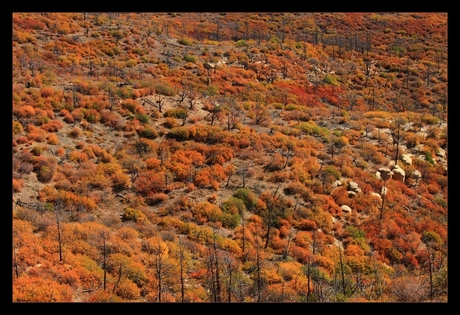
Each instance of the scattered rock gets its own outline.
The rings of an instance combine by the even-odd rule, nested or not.
[[[438,156],[445,159],[446,157],[446,153],[444,149],[440,148],[438,148],[438,150],[436,154]]]
[[[350,197],[354,197],[358,194],[356,192],[352,191],[348,191],[348,196]]]
[[[420,171],[418,170],[414,170],[416,171],[412,172],[410,176],[416,180],[422,179],[421,178],[422,176]]]
[[[352,209],[348,206],[346,205],[342,205],[341,208],[343,212],[347,213],[351,213],[352,211]]]
[[[358,185],[357,183],[353,182],[350,181],[348,184],[348,191],[357,194],[355,193],[360,193],[361,191],[361,190]]]
[[[386,194],[388,190],[389,189],[385,186],[383,187],[382,187],[380,195],[382,195],[380,196],[386,195]]]
[[[401,159],[402,162],[408,165],[412,165],[412,158],[407,154],[402,154],[400,159]]]
[[[381,167],[380,169],[379,167],[380,178],[386,181],[387,180],[391,178],[392,178],[393,173],[390,168],[386,167]]]
[[[332,183],[332,187],[335,188],[339,186],[342,186],[343,184],[341,181],[337,180]]]
[[[393,174],[393,179],[403,182],[404,182],[405,178],[405,174],[404,170],[399,167],[399,165],[395,165],[394,169],[392,170]]]

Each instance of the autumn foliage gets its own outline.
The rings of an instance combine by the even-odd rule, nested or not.
[[[51,13],[17,12],[13,14],[12,156],[13,219],[12,244],[13,302],[447,302],[448,218],[447,172],[447,13],[438,12],[401,13],[305,12],[190,12],[168,13],[128,12],[75,12]]]

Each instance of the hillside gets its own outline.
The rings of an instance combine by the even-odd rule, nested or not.
[[[13,13],[12,128],[13,302],[447,302],[447,226],[447,13],[237,13],[17,13]]]

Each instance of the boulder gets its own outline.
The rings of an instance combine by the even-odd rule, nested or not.
[[[381,167],[380,169],[379,167],[380,177],[385,181],[391,178],[392,178],[393,173],[390,168],[386,167]]]
[[[393,174],[393,179],[403,182],[404,182],[405,178],[405,173],[403,169],[402,169],[397,165],[394,166],[396,167],[392,170]]]
[[[386,194],[388,190],[389,189],[385,186],[383,186],[381,190],[380,196],[381,194],[381,196],[386,195]]]
[[[412,172],[411,177],[415,179],[415,180],[419,180],[422,176],[420,171],[418,170],[414,170],[416,171]]]
[[[421,153],[425,151],[424,145],[423,144],[419,144],[417,145],[412,149],[415,151]]]
[[[348,197],[352,198],[350,197],[354,197],[358,194],[356,192],[352,191],[348,191],[347,194],[348,192]]]
[[[361,191],[361,190],[358,185],[357,183],[353,182],[350,181],[348,184],[348,191],[356,193],[360,193]]]
[[[210,70],[215,68],[215,65],[216,64],[207,62],[203,64],[204,68],[208,70]]]
[[[335,188],[339,186],[342,186],[343,185],[341,181],[337,180],[332,183],[332,187]]]
[[[357,183],[353,182],[349,182],[348,185],[348,189],[352,191],[354,191],[358,188],[359,188]]]
[[[352,209],[348,206],[346,205],[342,205],[341,208],[343,212],[347,213],[351,213],[352,211]]]
[[[401,159],[402,162],[408,165],[412,165],[412,158],[407,154],[402,154],[400,159]]]
[[[436,154],[438,156],[442,158],[446,158],[446,153],[444,149],[440,148],[438,148],[438,150]]]

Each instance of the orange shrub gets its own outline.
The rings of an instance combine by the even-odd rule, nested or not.
[[[84,162],[88,160],[88,157],[86,153],[79,151],[75,150],[71,152],[70,152],[69,156],[69,160],[76,163],[80,163]]]
[[[54,88],[47,86],[40,88],[40,92],[41,96],[46,98],[47,97],[53,96],[54,92]]]
[[[135,181],[134,186],[135,190],[145,196],[146,196],[150,193],[155,193],[163,191],[165,188],[165,180],[163,172],[159,172],[152,170],[148,170],[139,174],[139,178]]]
[[[70,286],[51,280],[37,276],[24,275],[14,280],[13,293],[13,302],[70,302],[72,299],[72,290]]]
[[[147,168],[148,169],[150,170],[159,169],[160,165],[161,165],[161,161],[156,158],[152,157],[145,160]]]
[[[295,225],[297,229],[304,231],[312,231],[317,230],[317,225],[315,221],[307,219],[302,219]]]
[[[36,112],[34,108],[30,105],[22,105],[17,111],[18,116],[22,118],[30,117],[35,116]]]
[[[56,150],[56,155],[60,157],[65,155],[64,154],[66,153],[66,150],[63,148],[61,147]]]
[[[169,196],[166,194],[161,192],[159,193],[149,192],[146,197],[145,200],[146,204],[151,205],[151,206],[159,204],[169,199]]]
[[[50,144],[55,145],[59,143],[59,139],[55,133],[52,133],[47,136],[49,137],[46,137],[46,143]]]
[[[82,135],[82,130],[78,127],[74,127],[68,134],[69,137],[73,138],[77,138]]]
[[[191,192],[195,190],[196,190],[196,188],[194,184],[193,183],[189,183],[186,188],[186,192],[190,193]]]
[[[25,144],[29,143],[29,138],[25,136],[21,136],[16,138],[16,142],[19,144]]]
[[[12,188],[13,186],[13,192],[21,192],[21,191],[24,186],[24,180],[20,178],[16,179],[17,178],[13,178],[13,182]]]
[[[57,120],[52,120],[48,122],[41,125],[41,128],[46,131],[49,132],[56,132],[63,128],[63,125],[61,121]]]
[[[65,113],[64,120],[65,122],[69,123],[69,124],[74,122],[75,119],[74,118],[70,113],[66,114]]]
[[[219,218],[222,213],[221,209],[216,205],[212,204],[207,201],[202,201],[204,202],[199,202],[199,203],[192,207],[191,211],[197,221],[201,223],[201,224],[208,221],[211,222],[216,222],[220,219]]]
[[[28,124],[27,128],[28,132],[28,136],[27,134],[28,139],[34,141],[41,142],[45,141],[46,137],[46,131],[31,124]]]

